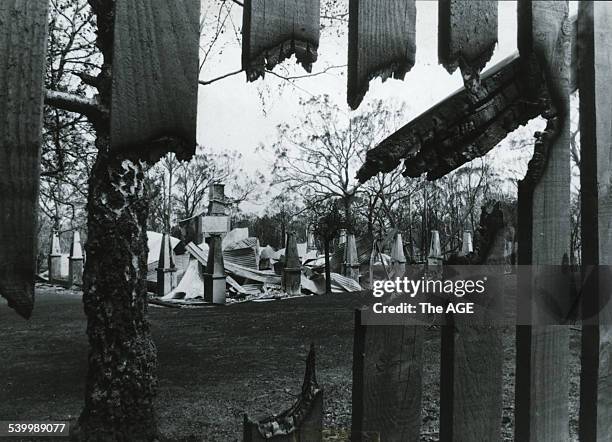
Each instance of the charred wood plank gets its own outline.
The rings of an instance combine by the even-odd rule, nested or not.
[[[357,177],[362,183],[380,172],[386,173],[392,171],[404,161],[404,176],[418,177],[425,173],[430,181],[443,176],[467,162],[484,155],[505,138],[507,134],[542,113],[546,108],[543,103],[537,100],[528,100],[530,91],[536,87],[543,91],[544,84],[539,76],[528,77],[518,56],[514,55],[498,63],[483,75],[477,94],[470,93],[465,89],[460,90],[416,118],[367,152],[365,163],[357,173]]]
[[[520,325],[517,329],[515,420],[515,439],[525,441],[550,441],[567,440],[569,436],[568,395],[568,371],[569,335],[566,327],[541,325],[557,322],[543,306],[542,294],[550,290],[561,303],[570,294],[555,284],[564,279],[559,269],[568,258],[569,245],[570,171],[570,149],[569,116],[571,23],[568,16],[568,4],[564,1],[520,1],[518,5],[518,45],[527,76],[535,80],[530,85],[543,81],[546,88],[527,88],[528,98],[544,102],[546,108],[543,114],[547,121],[545,132],[536,134],[534,154],[525,177],[518,185],[518,214],[519,264],[534,264],[533,274],[519,278],[519,294],[526,294],[517,299],[519,317],[527,319],[529,325]]]
[[[358,107],[369,87],[369,81],[379,76],[385,81],[389,77],[403,79],[408,71],[414,66],[416,49],[415,40],[416,8],[414,0],[393,0],[382,2],[378,0],[349,0],[349,41],[348,64],[348,103],[354,110]]]
[[[301,392],[296,402],[286,411],[275,417],[265,418],[259,421],[251,420],[245,413],[243,430],[244,442],[263,442],[267,440],[278,442],[307,441],[317,442],[322,440],[323,392],[319,387],[316,378],[315,355],[314,346],[312,343],[306,362],[306,369]]]
[[[307,72],[311,72],[313,63],[317,61],[320,29],[320,0],[303,1],[295,0],[245,0],[243,10],[243,31],[242,66],[246,73],[248,81],[253,81],[264,76],[266,70],[270,70],[275,66],[295,54],[298,63],[302,65]]]
[[[476,441],[501,439],[503,350],[500,327],[484,325],[473,325],[475,321],[480,321],[484,324],[493,320],[490,311],[499,311],[500,302],[503,298],[503,273],[499,271],[504,257],[505,231],[509,210],[503,207],[502,203],[494,202],[484,206],[481,214],[478,238],[475,251],[465,256],[454,256],[446,264],[487,266],[487,291],[479,296],[477,311],[469,319],[460,314],[448,319],[450,324],[442,327],[440,386],[440,440]]]
[[[159,0],[116,0],[114,12],[114,30],[112,70],[111,127],[111,150],[120,151],[135,150],[138,158],[153,162],[169,152],[175,152],[180,159],[188,159],[195,153],[196,141],[196,123],[198,80],[199,30],[200,0],[181,0],[170,2]]]
[[[452,74],[459,66],[466,88],[471,91],[478,88],[480,73],[492,56],[497,42],[498,20],[498,2],[494,0],[475,1],[471,0],[441,0],[438,7],[439,17],[439,26],[438,49],[439,62]]]
[[[40,166],[40,148],[43,102],[43,82],[46,54],[47,22],[47,1],[35,1],[7,0],[0,2],[0,183],[0,294],[8,300],[8,304],[25,318],[30,317],[34,302],[34,283],[37,241],[37,214]]]
[[[612,82],[612,4],[605,2],[588,2],[580,2],[578,19],[579,39],[579,66],[580,101],[582,245],[583,266],[597,266],[591,269],[595,281],[582,301],[582,313],[589,319],[583,323],[582,332],[579,431],[580,441],[612,441],[612,359],[612,306],[608,300],[612,291],[610,269],[612,262],[612,233],[610,225],[612,210],[610,172],[612,168],[612,148],[610,144],[612,137],[612,93],[610,89]]]
[[[362,310],[356,310],[353,361],[352,419],[351,442],[370,441],[374,440],[415,442],[420,440],[422,382],[424,326],[418,325],[394,326],[372,326],[361,323]]]

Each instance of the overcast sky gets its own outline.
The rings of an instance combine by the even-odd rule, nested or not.
[[[299,88],[289,86],[282,80],[270,75],[253,83],[247,83],[244,72],[199,88],[198,123],[198,142],[206,148],[215,151],[234,149],[242,152],[246,168],[256,168],[265,172],[270,165],[271,157],[254,152],[259,144],[269,145],[274,141],[276,132],[275,127],[282,122],[293,122],[300,112],[299,99],[312,95],[329,94],[332,100],[350,113],[350,108],[346,104],[346,68],[332,70],[319,76],[298,80]],[[370,89],[361,106],[374,99],[383,99],[403,101],[409,105],[404,119],[406,123],[462,86],[458,70],[451,76],[437,61],[437,1],[417,1],[416,49],[416,64],[403,81],[390,79],[383,83],[378,79],[370,83]],[[241,68],[241,49],[235,34],[240,31],[242,8],[234,4],[232,14],[228,20],[228,31],[223,34],[208,59],[199,78],[208,80]],[[499,1],[499,21],[498,44],[488,68],[516,51],[516,1]],[[313,72],[319,72],[329,66],[347,65],[347,32],[331,32],[324,30],[321,35],[318,62],[313,65]],[[279,72],[297,75],[306,73],[292,58],[276,68]],[[203,12],[209,20],[219,12],[214,0],[203,0]],[[247,205],[242,208],[249,211],[259,211],[261,207]],[[532,128],[525,129],[532,132]]]

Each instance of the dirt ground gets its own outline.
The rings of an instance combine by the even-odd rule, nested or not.
[[[162,434],[169,440],[210,441],[241,441],[244,412],[255,418],[280,412],[292,403],[301,386],[306,355],[311,341],[316,345],[318,382],[325,390],[324,432],[326,441],[348,440],[351,419],[351,403],[353,324],[353,310],[365,302],[365,295],[344,294],[260,303],[248,303],[224,307],[197,309],[173,309],[151,306],[150,316],[159,358],[159,389],[158,406]],[[0,305],[0,420],[75,420],[82,406],[87,353],[86,324],[79,293],[46,286],[37,287],[36,307],[32,319],[27,323],[7,308],[4,300]],[[426,332],[422,441],[438,441],[438,399],[439,329],[431,328]],[[504,335],[505,353],[503,420],[504,440],[511,440],[514,384],[514,334],[509,328]],[[578,380],[578,330],[572,332],[571,396],[572,440],[576,435]]]

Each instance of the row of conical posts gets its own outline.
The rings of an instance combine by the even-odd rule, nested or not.
[[[84,259],[79,232],[75,230],[72,235],[69,257],[69,272],[67,286],[70,287],[82,286],[82,280],[84,263]],[[61,265],[62,256],[58,231],[52,233],[50,251],[48,258],[48,278],[50,282],[59,283],[67,282],[62,278]]]

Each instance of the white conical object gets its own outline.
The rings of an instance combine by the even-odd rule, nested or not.
[[[346,276],[358,282],[359,282],[360,276],[359,268],[360,268],[358,253],[357,251],[355,235],[353,234],[347,234],[346,241],[345,250],[344,248],[343,272],[344,276]]]
[[[472,233],[469,231],[465,231],[464,230],[463,235],[462,247],[460,256],[465,256],[472,252],[473,252]]]
[[[317,249],[316,244],[314,231],[310,228],[307,233],[307,252],[315,250],[316,251]]]
[[[339,234],[338,244],[341,245],[341,244],[345,244],[347,240],[347,233],[346,229],[340,229]]]
[[[176,276],[177,269],[175,265],[175,259],[169,234],[163,234],[160,249],[160,253],[157,268],[157,293],[159,297],[162,297],[173,290],[177,284],[177,274]]]
[[[81,246],[80,234],[76,229],[73,233],[72,241],[70,251],[70,256],[69,254],[70,259],[83,259],[82,244]]]
[[[441,252],[440,239],[439,232],[436,230],[432,230],[431,235],[431,240],[429,253],[429,257],[434,258],[441,258]]]
[[[52,235],[51,245],[50,254],[52,256],[56,256],[61,255],[61,253],[60,242],[58,233],[55,230]]]
[[[432,230],[431,235],[431,240],[429,253],[427,263],[428,261],[428,266],[438,266],[442,264],[442,258],[440,240],[439,232],[436,230]]]
[[[404,253],[403,242],[401,233],[397,233],[392,244],[391,251],[391,257],[392,263],[398,263],[402,264],[406,263],[406,258]]]
[[[48,273],[49,281],[54,282],[60,282],[62,279],[62,274],[61,267],[62,258],[59,237],[58,233],[54,231],[52,235],[51,242],[50,252],[48,258]]]

